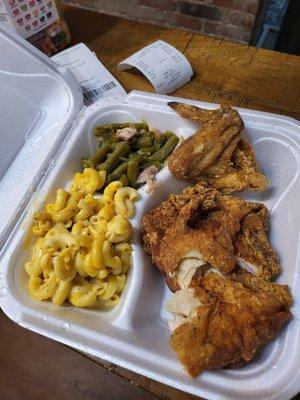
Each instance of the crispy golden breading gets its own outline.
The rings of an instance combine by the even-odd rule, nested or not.
[[[227,192],[240,191],[244,190],[248,188],[255,190],[265,190],[268,186],[268,180],[263,174],[259,172],[256,165],[255,154],[250,144],[241,138],[241,134],[244,126],[241,118],[238,112],[230,107],[222,107],[214,111],[203,110],[194,106],[173,102],[167,104],[182,116],[182,117],[203,123],[202,127],[193,135],[187,139],[173,152],[169,158],[168,163],[169,168],[172,174],[179,179],[191,182],[205,181],[210,185],[216,188]]]
[[[232,240],[232,236],[229,231],[218,218],[214,218],[213,211],[217,206],[217,202],[214,198],[208,208],[205,207],[202,197],[195,196],[187,205],[182,208],[175,222],[167,229],[165,237],[161,241],[158,262],[168,274],[176,271],[179,266],[180,261],[189,253],[199,253],[199,257],[225,273],[231,271],[235,266],[234,250]]]
[[[231,107],[224,107],[220,109],[208,110],[204,109],[191,105],[175,102],[168,102],[168,106],[174,109],[178,114],[184,118],[199,122],[206,123],[219,119],[225,109],[231,109]]]
[[[234,238],[234,251],[239,265],[254,275],[258,276],[262,276],[268,279],[276,276],[280,271],[280,266],[278,256],[268,240],[268,210],[263,204],[253,203],[253,210],[241,220],[241,228]]]
[[[244,277],[250,274],[244,273],[239,281],[232,276],[231,278],[221,276],[215,273],[207,273],[201,280],[201,289],[206,291],[212,297],[211,303],[207,305],[207,296],[205,297],[204,305],[197,308],[196,315],[187,318],[186,322],[177,327],[171,335],[171,346],[190,375],[195,377],[205,370],[240,365],[253,359],[257,351],[261,346],[266,344],[276,336],[291,317],[289,310],[292,300],[287,286],[281,286],[265,281],[261,278],[252,277],[248,279]],[[202,300],[202,291],[195,292],[195,296]]]
[[[187,204],[192,196],[194,195],[195,189],[194,187],[189,187],[180,195],[171,194],[167,201],[163,202],[156,208],[151,210],[144,216],[141,227],[142,231],[144,247],[146,251],[150,254],[154,263],[155,263],[155,256],[159,251],[160,244],[162,239],[165,235],[167,228],[171,226],[176,220],[182,207]]]
[[[171,195],[169,199],[156,208],[145,214],[141,226],[145,250],[150,254],[154,264],[167,275],[169,287],[173,290],[178,286],[174,280],[173,274],[182,258],[190,251],[197,252],[203,259],[224,272],[228,272],[235,267],[234,249],[231,238],[240,229],[239,220],[251,210],[243,200],[226,196],[204,184],[199,183],[193,187],[189,187],[179,195]]]
[[[291,317],[290,309],[292,301],[288,286],[271,283],[269,279],[275,276],[280,270],[279,260],[267,237],[268,229],[268,210],[263,204],[250,202],[222,193],[203,182],[199,182],[193,187],[189,187],[179,195],[171,195],[169,199],[145,215],[142,222],[142,232],[145,249],[151,256],[152,260],[165,275],[168,286],[174,292],[166,307],[174,316],[174,320],[169,323],[173,331],[171,337],[171,346],[192,378],[209,369],[238,367],[252,360],[259,348],[271,341],[281,330]]]
[[[194,254],[189,257],[202,259],[224,273],[228,273],[236,268],[236,263],[256,275],[269,278],[277,274],[280,269],[278,258],[267,238],[267,210],[263,204],[247,202],[229,195],[225,195],[204,183],[198,183],[193,187],[189,187],[179,195],[171,195],[169,199],[156,208],[147,213],[144,217],[141,226],[145,250],[150,254],[154,264],[165,273],[170,289],[174,291],[179,289],[176,276],[180,262],[189,254]]]
[[[236,282],[240,282],[243,286],[250,289],[255,292],[256,291],[262,291],[267,294],[269,293],[275,296],[281,303],[285,305],[287,309],[291,307],[292,301],[291,295],[289,289],[287,285],[281,285],[273,283],[266,279],[262,277],[254,276],[244,271],[241,270],[231,276]]]
[[[169,167],[172,173],[180,179],[195,181],[210,167],[215,164],[218,159],[222,154],[224,150],[237,135],[239,135],[243,127],[243,123],[237,111],[234,110],[229,107],[225,107],[219,110],[209,111],[199,109],[199,114],[196,113],[197,107],[173,102],[167,104],[185,118],[196,120],[204,123],[202,128],[193,135],[184,141],[173,153],[169,159]],[[189,116],[191,111],[191,118]]]

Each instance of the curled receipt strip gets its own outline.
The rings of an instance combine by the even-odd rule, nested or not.
[[[67,49],[52,57],[53,60],[60,65],[68,68],[75,76],[81,86],[85,104],[88,105],[94,102],[98,98],[104,96],[112,96],[126,93],[122,86],[120,84],[110,73],[98,59],[96,55],[88,49],[89,48],[82,43],[79,44]]]
[[[118,64],[118,69],[123,70],[130,69],[134,67],[144,74],[154,87],[157,93],[162,94],[168,94],[173,92],[180,87],[189,82],[193,74],[191,66],[185,56],[174,47],[167,43],[161,40],[159,40],[145,47]]]

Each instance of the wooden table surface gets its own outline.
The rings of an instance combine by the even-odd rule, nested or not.
[[[127,91],[135,89],[150,91],[154,91],[150,83],[142,76],[129,71],[119,72],[116,67],[119,62],[143,47],[159,39],[167,41],[183,52],[190,62],[194,71],[194,76],[188,84],[176,91],[173,95],[216,103],[226,102],[232,105],[288,115],[300,119],[300,57],[276,52],[203,36],[176,29],[169,29],[147,24],[106,16],[93,12],[76,8],[66,8],[66,16],[71,28],[74,43],[83,42],[96,53],[102,62],[119,81]]]
[[[127,91],[135,89],[153,91],[152,87],[144,77],[132,72],[119,72],[116,68],[117,63],[144,46],[158,39],[165,40],[183,52],[191,63],[195,74],[190,83],[175,92],[177,96],[219,103],[224,102],[237,106],[262,110],[288,115],[300,119],[300,57],[293,56],[210,38],[174,29],[168,29],[107,16],[84,10],[65,6],[65,14],[73,35],[73,44],[83,42],[96,53],[103,63],[116,77]],[[99,360],[21,328],[0,313],[0,400],[63,400],[104,399],[187,400],[195,399],[195,397],[184,393],[106,362]]]

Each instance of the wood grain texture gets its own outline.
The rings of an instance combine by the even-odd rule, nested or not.
[[[209,38],[174,29],[160,28],[156,26],[128,21],[95,13],[90,11],[65,6],[65,14],[73,35],[73,44],[83,42],[96,53],[103,63],[117,78],[127,91],[135,89],[153,91],[152,85],[142,76],[133,72],[119,72],[116,67],[117,63],[142,47],[158,39],[164,40],[175,46],[186,55],[192,65],[195,74],[190,83],[173,93],[182,97],[251,108],[270,111],[300,118],[300,58],[283,54]],[[116,399],[191,400],[195,397],[101,360],[89,356],[21,328],[0,314],[0,400],[73,400]],[[300,400],[300,395],[293,400]]]
[[[118,400],[122,399],[131,400],[158,400],[156,395],[134,384],[133,380],[125,379],[119,374],[114,373],[88,358],[68,347],[29,331],[15,324],[0,312],[0,400],[99,400]]]
[[[162,400],[195,400],[200,398],[186,393],[176,389],[135,373],[131,371],[108,362],[95,357],[93,357],[83,353],[86,357],[87,357],[92,359],[101,366],[126,379],[138,386],[152,393],[158,397]]]
[[[176,29],[169,29],[148,24],[124,20],[114,17],[107,16],[86,10],[65,6],[66,18],[70,25],[73,37],[73,43],[84,42],[94,51],[104,64],[116,77],[127,91],[135,89],[154,92],[153,87],[143,76],[133,71],[118,71],[116,64],[146,45],[158,39],[164,40],[175,46],[186,55],[194,70],[194,76],[188,84],[172,93],[177,96],[211,102],[226,103],[236,106],[261,110],[288,115],[300,120],[300,57],[211,38]]]

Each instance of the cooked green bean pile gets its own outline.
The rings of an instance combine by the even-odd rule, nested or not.
[[[94,168],[100,171],[105,170],[107,175],[105,187],[111,182],[117,180],[122,181],[123,185],[135,188],[141,185],[137,181],[138,175],[148,167],[155,166],[159,171],[163,166],[165,161],[175,148],[179,140],[177,136],[171,131],[167,131],[163,133],[158,133],[150,130],[147,123],[142,122],[140,123],[119,123],[100,126],[94,129],[95,136],[99,137],[99,147],[93,156],[82,160],[83,168]]]

